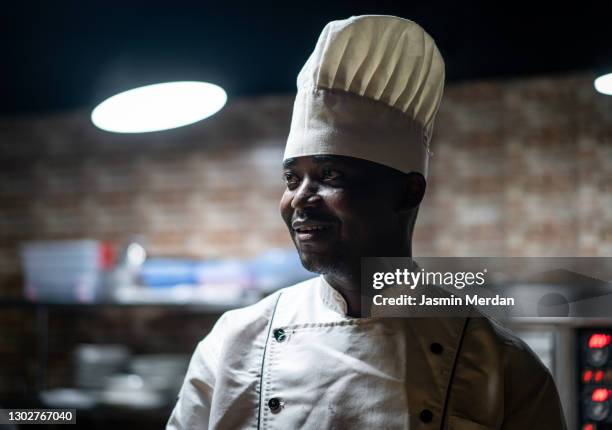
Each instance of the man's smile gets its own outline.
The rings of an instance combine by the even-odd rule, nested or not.
[[[335,224],[330,222],[314,221],[305,219],[299,220],[299,219],[292,222],[292,229],[294,233],[294,237],[301,243],[310,243],[328,239],[330,238],[334,225]]]

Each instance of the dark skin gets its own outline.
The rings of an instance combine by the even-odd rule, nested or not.
[[[280,203],[280,211],[305,268],[322,275],[329,284],[342,294],[348,305],[348,315],[358,317],[361,312],[361,289],[360,285],[361,257],[412,257],[411,243],[414,224],[426,187],[426,181],[420,173],[414,172],[407,174],[377,163],[352,157],[333,155],[316,155],[292,158],[283,162],[283,177],[287,186]]]

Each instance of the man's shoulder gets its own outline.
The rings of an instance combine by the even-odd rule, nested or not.
[[[504,398],[504,428],[532,428],[539,427],[544,428],[567,429],[557,388],[553,376],[548,368],[526,342],[501,323],[492,318],[481,317],[470,319],[468,326],[472,325],[472,329],[466,333],[476,339],[472,344],[468,356],[476,357],[479,367],[485,369],[489,368],[494,376],[497,372]],[[488,344],[497,345],[497,348],[488,348],[493,354],[482,354]]]
[[[313,291],[311,287],[317,278],[315,277],[278,290],[255,303],[248,306],[228,311],[223,314],[221,318],[232,327],[246,327],[253,323],[262,319],[269,319],[273,313],[282,294],[288,303],[300,303],[300,301],[306,299]]]
[[[529,372],[533,375],[538,373],[542,377],[546,377],[550,376],[550,371],[537,355],[524,340],[519,337],[510,329],[501,322],[491,317],[481,314],[476,317],[472,317],[468,326],[468,330],[467,335],[479,337],[482,342],[492,342],[496,345],[499,356],[504,363],[508,372]]]
[[[224,344],[233,343],[241,345],[250,345],[255,338],[266,332],[281,295],[290,295],[290,302],[297,303],[305,299],[313,278],[285,288],[280,289],[251,305],[224,312],[216,322],[211,330],[200,343],[200,347],[215,351],[214,355],[218,356]]]

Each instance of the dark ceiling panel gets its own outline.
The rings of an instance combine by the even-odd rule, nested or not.
[[[372,1],[255,3],[246,1],[228,2],[171,2],[158,0],[122,2],[90,0],[69,2],[26,2],[3,5],[1,26],[0,113],[9,114],[93,107],[100,100],[121,90],[148,83],[180,79],[208,80],[224,86],[230,97],[293,91],[296,75],[312,49],[322,28],[328,21],[365,13],[393,14],[416,20],[435,38],[446,60],[448,80],[452,81],[499,77],[524,76],[594,69],[612,63],[609,44],[612,34],[609,23],[612,2],[582,2],[534,10],[536,3],[431,1],[425,2]]]

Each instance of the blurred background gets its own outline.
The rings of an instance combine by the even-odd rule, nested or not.
[[[447,86],[436,124],[427,194],[419,214],[413,246],[415,256],[576,256],[609,257],[612,253],[612,97],[595,91],[594,78],[612,71],[610,1],[584,2],[537,9],[534,2],[313,2],[303,4],[247,2],[93,2],[28,2],[4,4],[0,13],[0,403],[4,407],[77,407],[79,426],[90,428],[119,424],[137,428],[161,428],[167,420],[192,350],[224,310],[252,303],[272,291],[315,275],[302,269],[277,208],[284,187],[280,165],[291,114],[296,77],[326,22],[364,13],[391,14],[415,20],[434,37],[446,62]],[[543,324],[539,320],[516,328],[555,373],[572,429],[612,429],[612,352],[609,347],[612,322],[605,320]],[[92,124],[91,112],[100,102],[118,93],[141,86],[170,81],[208,81],[225,89],[228,101],[218,113],[193,125],[159,132],[121,134],[101,130]]]

